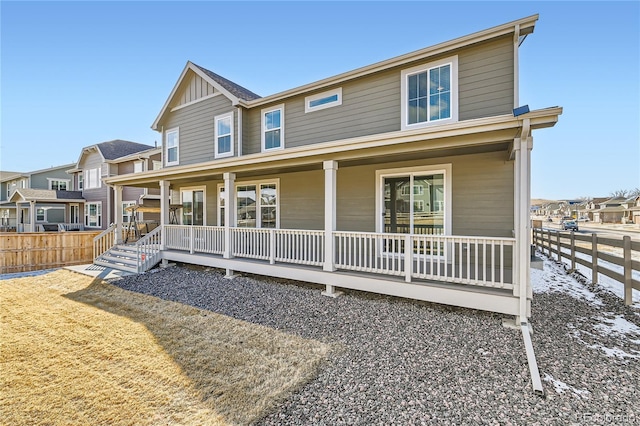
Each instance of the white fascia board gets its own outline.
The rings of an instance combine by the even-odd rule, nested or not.
[[[514,129],[514,136],[522,124],[524,116],[530,120],[532,129],[553,126],[562,112],[562,108],[555,107],[541,110],[536,110],[516,118],[512,114],[463,121],[447,125],[435,126],[408,131],[397,131],[334,141],[280,150],[273,152],[264,152],[237,157],[218,159],[193,165],[177,166],[156,170],[148,171],[130,176],[125,175],[111,177],[104,180],[107,184],[139,184],[153,182],[164,179],[170,180],[174,177],[181,177],[194,173],[216,173],[215,170],[226,171],[231,171],[235,168],[250,167],[257,168],[261,165],[281,161],[344,153],[357,150],[428,140],[443,139],[451,137],[505,130]]]
[[[147,159],[152,155],[161,154],[163,148],[158,147],[147,150],[142,151],[125,156],[110,160],[106,160],[105,162],[111,164],[116,164],[124,162],[136,160]]]
[[[254,107],[281,100],[293,96],[316,90],[332,85],[340,84],[346,81],[361,77],[384,70],[445,53],[483,41],[513,33],[519,28],[520,34],[527,34],[532,32],[539,15],[537,14],[507,23],[425,48],[386,60],[325,79],[268,96],[249,101],[239,100],[239,104],[248,107]]]
[[[194,64],[190,61],[188,61],[178,79],[160,112],[154,121],[151,127],[152,130],[158,130],[158,126],[160,121],[166,112],[173,98],[176,94],[180,85],[185,77],[188,71],[191,70],[210,84],[215,88],[226,96],[234,105],[240,102],[238,98],[234,96],[227,90],[203,72]]]

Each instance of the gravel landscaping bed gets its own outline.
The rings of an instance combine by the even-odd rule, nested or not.
[[[323,287],[262,277],[242,276],[229,280],[218,270],[184,265],[123,278],[112,283],[123,288],[190,305],[332,344],[335,348],[317,378],[294,393],[257,424],[268,425],[330,425],[343,424],[366,425],[451,424],[640,424],[640,312],[637,307],[627,307],[612,294],[579,282],[554,263],[545,261],[545,272],[536,272],[535,281],[550,284],[535,295],[533,303],[533,342],[547,397],[535,396],[532,390],[524,346],[520,331],[505,328],[499,315],[359,292],[347,292],[336,300],[319,294]]]

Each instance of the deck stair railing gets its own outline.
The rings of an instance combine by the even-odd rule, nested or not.
[[[136,252],[136,257],[138,262],[137,267],[138,274],[139,273],[146,271],[159,262],[161,254],[161,246],[162,228],[158,227],[153,230],[135,242]]]
[[[116,240],[115,236],[116,228],[116,224],[111,224],[110,226],[95,237],[94,236],[93,249],[93,256],[94,260],[114,246]]]

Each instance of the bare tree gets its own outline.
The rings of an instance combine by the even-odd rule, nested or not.
[[[637,187],[629,191],[629,196],[632,197],[636,197],[640,196],[640,188]]]
[[[629,192],[628,190],[620,189],[621,190],[617,190],[610,193],[611,197],[627,197],[627,195]]]

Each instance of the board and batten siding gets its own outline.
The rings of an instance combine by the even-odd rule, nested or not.
[[[238,112],[229,99],[222,95],[218,95],[175,110],[169,113],[167,119],[163,124],[164,129],[163,136],[163,154],[166,150],[166,131],[170,129],[179,128],[179,165],[197,164],[215,159],[214,140],[214,117],[225,113],[234,112],[234,156],[238,155],[238,146],[237,142],[238,132],[237,122],[238,118]]]

